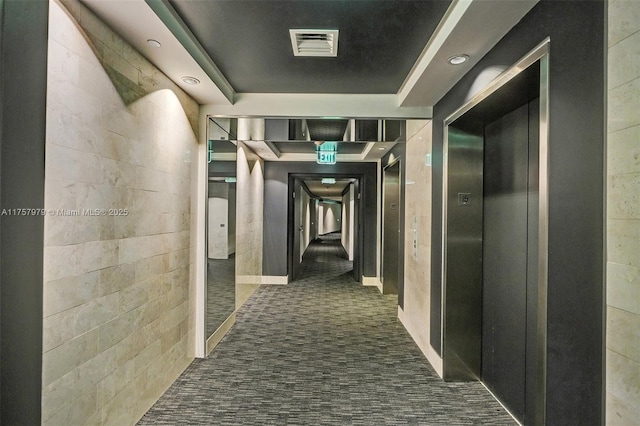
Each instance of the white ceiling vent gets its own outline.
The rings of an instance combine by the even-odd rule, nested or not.
[[[339,30],[321,30],[299,29],[290,29],[290,34],[293,51],[295,56],[316,56],[333,57],[337,56],[338,38]]]

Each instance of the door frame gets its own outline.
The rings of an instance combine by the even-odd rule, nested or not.
[[[448,139],[449,127],[452,123],[495,92],[529,67],[537,63],[540,65],[539,97],[540,101],[539,118],[539,170],[538,215],[538,263],[536,345],[536,372],[534,417],[536,424],[544,424],[546,408],[547,332],[548,245],[549,216],[548,211],[549,187],[549,61],[550,39],[546,38],[539,45],[502,73],[466,103],[444,120],[443,157],[442,228],[442,272],[441,341],[444,377],[447,378],[448,366],[455,366],[457,361],[447,350],[447,318],[456,314],[447,312],[447,246],[448,242],[447,215],[449,169],[448,165],[449,143]],[[480,380],[470,374],[459,374],[461,370],[456,370],[455,380]]]
[[[333,177],[344,179],[354,179],[354,185],[355,193],[353,219],[354,217],[354,253],[353,266],[354,280],[357,282],[362,282],[364,255],[364,235],[362,227],[364,210],[361,205],[363,201],[359,195],[363,190],[364,175],[360,174],[340,173],[329,173]],[[289,173],[288,178],[287,239],[287,273],[289,277],[289,282],[293,281],[292,275],[294,268],[295,255],[294,250],[296,234],[299,232],[294,227],[295,205],[296,199],[294,195],[296,180],[313,179],[317,179],[326,176],[328,173]]]

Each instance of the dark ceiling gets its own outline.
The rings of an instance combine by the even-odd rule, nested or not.
[[[348,120],[344,119],[326,120],[328,119],[307,119],[306,122],[308,129],[310,139],[316,141],[342,141],[348,124]]]
[[[169,0],[172,5],[237,92],[256,93],[368,93],[389,94],[397,92],[450,4],[450,0],[394,1],[370,1],[356,0],[328,1],[324,0],[255,1],[233,0]],[[337,57],[294,57],[288,29],[336,29],[340,31]]]

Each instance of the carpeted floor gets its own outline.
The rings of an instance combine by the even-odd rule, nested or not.
[[[140,421],[140,425],[393,425],[411,424],[432,425],[511,425],[516,424],[480,383],[445,383],[438,377],[397,319],[396,296],[381,295],[375,287],[363,287],[352,280],[351,265],[346,259],[335,234],[312,244],[305,255],[300,278],[286,286],[261,286],[238,311],[235,325],[208,358],[196,360]]]

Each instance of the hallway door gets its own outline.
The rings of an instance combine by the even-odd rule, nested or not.
[[[537,116],[534,102],[531,113],[527,103],[485,126],[484,144],[483,211],[483,249],[482,366],[482,379],[485,384],[521,422],[525,420],[527,387],[527,369],[533,350],[527,351],[527,340],[536,336],[528,336],[528,324],[535,324],[535,291],[537,284],[535,259],[537,252],[537,136],[536,130]],[[530,114],[533,120],[534,136],[530,137]]]
[[[290,281],[294,281],[299,275],[301,268],[301,258],[300,254],[301,248],[301,242],[303,229],[302,214],[302,198],[301,191],[302,193],[301,179],[294,179],[293,220],[292,228],[293,242],[292,240],[293,247],[290,261],[291,267],[291,274]]]
[[[363,210],[361,207],[361,194],[363,190],[363,185],[361,179],[359,178],[353,182],[354,194],[353,226],[354,231],[353,240],[353,280],[360,283],[363,272],[364,244],[364,233],[362,228],[363,220],[362,221]]]
[[[402,263],[400,257],[400,197],[400,161],[397,161],[391,165],[386,167],[383,172],[383,216],[382,281],[384,294],[397,294],[399,285],[399,268]]]

